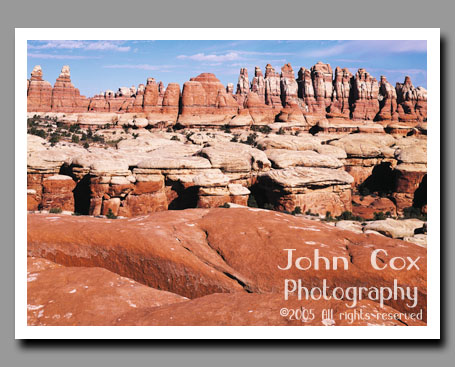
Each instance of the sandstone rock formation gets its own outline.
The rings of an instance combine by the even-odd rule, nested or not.
[[[46,112],[51,111],[52,105],[52,87],[50,83],[42,79],[42,71],[41,66],[37,65],[34,68],[31,74],[31,78],[27,82],[27,111],[31,112],[34,111],[39,111]]]
[[[63,66],[61,72],[54,85],[52,92],[52,111],[59,112],[83,112],[87,111],[89,104],[89,100],[80,95],[79,89],[75,88],[71,81],[70,76],[70,70],[69,66]]]
[[[254,121],[269,123],[275,121],[300,123],[304,126],[324,122],[325,117],[342,120],[367,121],[377,120],[388,121],[400,121],[408,123],[426,122],[427,93],[423,87],[414,88],[408,76],[403,84],[398,83],[394,89],[383,76],[379,84],[365,69],[360,68],[354,78],[348,69],[335,68],[335,76],[330,65],[319,62],[309,69],[300,68],[296,80],[292,66],[288,63],[283,66],[280,74],[268,63],[265,68],[265,77],[259,67],[255,67],[255,74],[250,84],[247,68],[241,68],[235,96],[233,85],[223,86],[213,73],[203,73],[184,84],[182,96],[178,84],[170,83],[166,89],[162,81],[158,82],[153,78],[148,78],[145,86],[120,87],[117,92],[109,90],[87,99],[81,95],[71,82],[68,66],[64,66],[53,88],[47,82],[43,81],[41,68],[37,66],[32,72],[31,79],[27,81],[28,112],[101,113],[142,113],[152,125],[161,121],[176,123],[201,125],[206,120],[207,124],[225,124],[249,113],[255,115]],[[251,99],[248,107],[248,96],[251,92],[257,97],[251,107]]]
[[[143,285],[131,279],[120,276],[100,267],[66,267],[41,258],[29,257],[27,269],[27,283],[28,287],[27,306],[27,325],[48,326],[54,325],[79,326],[87,325],[96,326],[114,325],[120,316],[132,309],[137,310],[150,307],[157,307],[171,303],[186,302],[186,298],[169,292],[157,290]]]
[[[353,98],[354,102],[352,108],[352,119],[370,120],[374,119],[379,111],[379,100],[378,102],[379,87],[376,79],[369,74],[365,69],[361,68],[356,73],[353,85]]]
[[[305,286],[313,287],[322,286],[324,278],[328,288],[355,286],[393,286],[395,278],[398,286],[417,286],[418,307],[410,308],[403,299],[385,301],[385,310],[407,312],[423,311],[423,321],[426,322],[426,249],[411,243],[392,239],[376,234],[362,234],[340,229],[327,224],[265,210],[224,208],[161,212],[133,219],[108,220],[96,218],[33,214],[28,216],[28,256],[44,258],[60,265],[32,258],[29,265],[29,304],[40,308],[29,307],[30,322],[58,324],[52,315],[71,312],[73,317],[61,320],[65,325],[74,322],[95,322],[95,315],[103,310],[102,304],[106,302],[112,310],[99,318],[100,322],[111,322],[117,316],[116,323],[124,325],[177,324],[230,324],[226,318],[217,319],[221,311],[233,312],[232,325],[290,324],[274,315],[266,322],[264,313],[266,305],[274,311],[283,300],[284,279],[302,279]],[[324,257],[339,256],[348,258],[348,270],[340,271],[329,269],[308,269],[302,278],[302,271],[294,267],[283,272],[276,265],[286,266],[287,256],[283,250],[291,245],[299,256],[312,257],[315,249]],[[420,258],[419,267],[402,272],[389,269],[377,271],[370,265],[370,253],[379,248],[388,252],[382,258],[386,263],[396,256]],[[173,321],[169,320],[170,313],[179,313],[180,307],[177,302],[189,302],[186,310]],[[365,300],[355,307],[372,309],[379,308],[379,303]],[[315,304],[305,300],[298,303],[296,293],[289,298],[288,305]],[[329,302],[339,312],[346,310],[346,303]],[[82,305],[80,309],[70,303],[76,296]],[[49,299],[60,300],[56,305],[49,303]],[[313,325],[319,325],[325,320],[317,319]],[[93,305],[93,311],[86,310],[86,305]],[[156,307],[157,303],[164,305],[162,311]],[[186,301],[180,297],[187,297],[194,300]],[[215,311],[216,306],[223,304],[222,308]],[[43,309],[41,316],[34,312]],[[167,308],[171,304],[176,305],[174,309]],[[206,316],[189,316],[202,313]],[[126,317],[119,315],[124,310]],[[197,309],[201,312],[189,312]]]

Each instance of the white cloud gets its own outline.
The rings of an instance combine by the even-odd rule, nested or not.
[[[304,53],[303,55],[307,57],[326,57],[344,54],[349,54],[353,53],[358,54],[384,53],[384,54],[407,53],[407,52],[422,53],[426,52],[427,48],[426,41],[388,40],[365,41],[348,41],[324,48],[316,49]]]
[[[117,69],[134,69],[147,70],[156,71],[167,72],[170,71],[165,69],[173,68],[176,66],[170,65],[162,65],[140,64],[115,64],[113,65],[106,65],[102,67],[104,68]]]
[[[130,51],[130,46],[122,46],[123,41],[88,41],[66,40],[52,40],[50,41],[44,41],[44,43],[36,44],[28,44],[28,49],[70,49],[93,50],[105,50],[121,52],[126,52]]]
[[[223,55],[212,54],[208,54],[200,53],[192,55],[180,55],[176,57],[179,59],[188,59],[198,61],[222,62],[229,61],[237,60],[241,59],[241,57],[238,52],[230,52]]]
[[[98,58],[100,57],[89,56],[75,55],[55,54],[42,53],[36,52],[38,53],[31,52],[33,53],[29,53],[26,55],[30,58],[53,59],[75,59],[73,60],[80,59],[91,59]]]

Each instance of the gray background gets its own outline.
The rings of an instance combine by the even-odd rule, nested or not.
[[[368,2],[355,0],[310,2],[228,0],[220,1],[188,0],[184,1],[164,0],[157,2],[138,0],[133,1],[101,0],[63,2],[42,0],[31,2],[17,0],[13,2],[3,2],[0,17],[2,43],[0,88],[2,109],[0,144],[2,164],[1,197],[2,262],[0,267],[3,296],[1,302],[1,364],[9,366],[27,365],[40,366],[62,365],[66,366],[97,365],[118,366],[142,364],[157,366],[190,364],[201,365],[330,365],[335,364],[379,366],[445,366],[453,363],[455,355],[454,336],[454,282],[453,205],[453,189],[454,125],[454,82],[453,78],[454,52],[454,10],[448,1],[386,0]],[[441,266],[442,280],[442,341],[436,341],[292,341],[288,342],[266,341],[181,341],[160,342],[156,341],[83,341],[14,341],[14,87],[14,27],[441,27],[441,114],[442,134],[441,138],[442,258]],[[439,121],[429,121],[430,128]]]

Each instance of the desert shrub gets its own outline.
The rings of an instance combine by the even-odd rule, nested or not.
[[[258,136],[256,133],[253,133],[249,134],[245,142],[244,140],[243,143],[250,145],[253,145],[255,143]]]
[[[33,135],[39,136],[40,137],[44,139],[47,135],[46,131],[42,129],[37,129],[36,127],[32,127],[28,132]]]
[[[300,131],[296,131],[294,135],[297,136],[300,134]]]
[[[78,135],[74,134],[73,133],[71,141],[74,143],[79,143],[80,140]]]
[[[257,202],[255,198],[251,193],[248,198],[247,204],[249,206],[247,207],[258,208],[258,206]]]
[[[117,216],[113,213],[112,209],[109,208],[108,213],[106,215],[107,218],[110,219],[117,219]]]
[[[374,220],[384,220],[388,217],[382,212],[374,212]]]
[[[56,214],[62,213],[62,209],[59,207],[54,207],[50,209],[49,212],[49,213]]]
[[[362,217],[353,215],[353,213],[349,211],[344,211],[342,214],[336,217],[337,220],[346,220],[359,221],[363,221],[363,219]]]
[[[55,132],[51,135],[51,136],[49,140],[49,141],[53,147],[58,141],[59,143],[60,138],[59,134]]]
[[[300,206],[296,206],[292,212],[291,213],[292,215],[301,214],[302,214],[302,212]]]
[[[278,135],[284,135],[285,133],[285,131],[281,126],[277,132]]]
[[[139,137],[139,134],[137,133],[133,133],[132,136],[135,140],[136,139]]]
[[[331,212],[329,211],[327,211],[324,219],[322,220],[327,221],[332,221],[335,219],[332,216]]]
[[[28,120],[27,118],[27,126],[29,127],[33,127],[38,125],[38,121],[37,120],[33,118],[29,118]]]
[[[343,211],[341,215],[337,216],[336,218],[340,220],[351,220],[352,218],[352,212],[348,211]]]
[[[256,132],[260,132],[264,134],[268,134],[273,130],[267,125],[260,126],[254,125],[252,125],[250,129]]]
[[[414,218],[418,219],[425,220],[427,219],[426,215],[422,215],[420,209],[412,206],[403,209],[403,217],[406,219]]]
[[[92,141],[95,142],[104,142],[104,137],[100,135],[93,135]]]
[[[233,136],[231,140],[229,141],[234,142],[238,142],[238,137],[237,136]]]
[[[88,149],[90,145],[89,144],[87,141],[83,144],[83,147],[86,149]]]
[[[226,133],[231,133],[230,126],[227,124],[226,124],[222,126],[221,129],[223,131]]]
[[[173,136],[172,136],[170,140],[176,141],[180,141],[179,137],[175,135]]]
[[[230,208],[230,204],[226,202],[224,204],[219,206],[219,208]]]
[[[80,129],[80,125],[78,124],[73,124],[69,126],[69,131],[74,133],[75,132],[79,131]]]

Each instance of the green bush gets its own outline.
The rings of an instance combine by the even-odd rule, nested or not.
[[[74,143],[79,143],[80,140],[78,135],[74,134],[73,133],[71,141]]]
[[[363,221],[364,219],[362,217],[353,215],[353,213],[349,211],[344,211],[342,214],[336,217],[337,220],[346,220],[359,221]]]
[[[252,125],[250,129],[256,132],[260,132],[264,134],[268,134],[273,130],[267,125],[260,126],[254,125]]]
[[[47,133],[42,129],[37,129],[36,127],[32,127],[28,132],[33,135],[39,136],[40,137],[44,139],[45,137],[46,139]]]
[[[374,212],[374,220],[384,220],[388,217],[382,212]]]
[[[292,212],[291,213],[292,215],[301,214],[302,214],[302,212],[300,206],[296,206]]]
[[[70,124],[69,131],[73,133],[79,131],[80,129],[80,125],[78,124],[72,124],[71,126]]]
[[[238,142],[238,137],[237,136],[233,136],[231,140],[231,142]]]
[[[53,207],[55,208],[51,208],[49,211],[49,213],[56,214],[62,213],[62,209],[59,207]]]
[[[251,193],[248,198],[247,204],[249,206],[247,207],[258,208],[258,206],[257,202],[255,198]]]
[[[88,149],[90,145],[89,144],[88,142],[85,142],[83,145],[84,148],[87,149]]]
[[[222,126],[221,130],[225,132],[226,133],[231,133],[230,126],[227,124],[226,124]]]
[[[403,209],[403,217],[406,219],[415,218],[423,220],[425,220],[427,219],[426,215],[422,215],[420,209],[412,206]]]
[[[113,213],[112,209],[109,208],[108,213],[106,215],[107,218],[110,219],[115,219],[118,217]]]
[[[332,221],[335,219],[332,216],[330,211],[327,211],[324,219],[322,220],[327,221]]]
[[[173,136],[172,136],[170,140],[176,141],[180,141],[179,137],[175,135]]]
[[[285,131],[281,126],[277,132],[278,135],[284,135],[285,133]]]
[[[58,141],[59,143],[60,137],[58,134],[59,133],[54,132],[51,136],[51,139],[50,137],[49,141],[53,147]]]
[[[227,203],[223,203],[225,204],[219,206],[219,208],[230,208],[230,204],[226,202]]]
[[[256,133],[251,133],[243,143],[250,145],[253,145],[255,143],[258,136]]]

